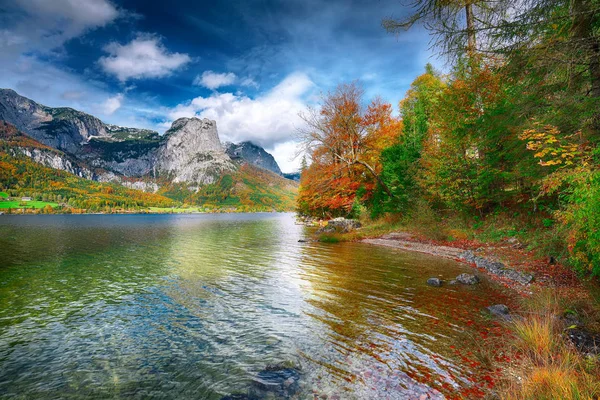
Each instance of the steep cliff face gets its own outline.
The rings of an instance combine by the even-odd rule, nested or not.
[[[173,122],[172,127],[164,134],[164,142],[158,150],[155,168],[160,177],[166,177],[171,181],[177,183],[184,182],[193,185],[201,185],[213,183],[222,173],[236,169],[230,158],[224,151],[218,136],[216,122],[207,119],[189,118],[182,118]]]
[[[29,148],[19,147],[13,149],[13,155],[17,155],[19,154],[24,155],[30,158],[34,161],[47,167],[65,171],[82,178],[90,180],[96,180],[97,176],[95,173],[88,169],[81,166],[67,158],[66,156],[51,150],[36,148]]]
[[[52,108],[44,106],[24,97],[9,89],[0,89],[0,119],[10,123],[33,138],[46,145],[54,148],[72,153],[77,153],[81,150],[81,146],[91,137],[104,137],[109,136],[104,124],[97,118],[70,108]]]
[[[9,154],[13,156],[25,156],[30,158],[34,161],[48,167],[68,172],[79,177],[92,180],[96,178],[95,172],[77,162],[75,158],[68,155],[59,150],[54,149],[45,145],[31,138],[20,131],[14,126],[4,121],[0,121],[0,144],[5,145]]]
[[[233,159],[242,159],[247,162],[258,167],[271,171],[279,175],[283,175],[278,165],[273,156],[266,151],[261,147],[256,145],[248,141],[247,141],[236,144],[228,142],[225,146],[226,153]]]

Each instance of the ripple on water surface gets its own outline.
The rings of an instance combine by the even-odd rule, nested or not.
[[[285,362],[292,380],[299,378],[299,384],[282,391],[271,391],[272,397],[312,398],[314,394],[344,399],[452,398],[462,392],[477,397],[479,387],[489,383],[488,371],[473,359],[478,338],[490,331],[490,323],[479,314],[483,306],[508,301],[501,288],[488,282],[472,287],[461,286],[429,287],[424,282],[431,276],[453,277],[470,268],[451,261],[356,243],[326,244],[297,242],[309,233],[288,214],[243,214],[239,215],[149,216],[25,216],[0,218],[0,395],[7,398],[195,398],[218,399],[234,393],[262,397],[269,392],[259,388],[267,365]]]

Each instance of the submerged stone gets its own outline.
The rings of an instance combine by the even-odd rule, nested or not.
[[[299,390],[300,370],[297,368],[289,366],[287,363],[278,363],[280,364],[269,365],[263,370],[259,372],[253,381],[253,393],[260,398],[271,393],[284,397],[288,397],[294,394]]]

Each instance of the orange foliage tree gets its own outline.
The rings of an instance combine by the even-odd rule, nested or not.
[[[324,96],[319,108],[309,108],[308,112],[301,115],[306,125],[299,132],[304,152],[309,155],[311,163],[302,173],[298,208],[301,213],[321,216],[348,215],[352,213],[354,205],[368,198],[378,183],[389,194],[389,190],[380,177],[381,167],[379,157],[382,149],[392,144],[401,128],[401,122],[392,116],[392,106],[377,98],[364,107],[364,91],[357,82],[339,85],[334,91]]]

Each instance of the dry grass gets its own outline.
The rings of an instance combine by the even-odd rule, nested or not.
[[[554,316],[548,313],[544,313],[539,315],[531,315],[526,318],[515,321],[512,327],[518,339],[515,343],[515,347],[522,353],[536,363],[541,363],[552,358],[560,344],[560,335],[557,334],[556,320]]]
[[[564,308],[560,308],[565,302],[549,292],[544,292],[527,301],[523,318],[516,320],[510,324],[515,336],[513,345],[517,361],[512,372],[520,378],[518,380],[513,376],[507,379],[500,391],[500,397],[504,399],[558,400],[581,399],[600,399],[600,370],[598,361],[583,355],[576,350],[572,344],[565,341],[564,333],[565,326],[560,317]]]
[[[598,382],[588,374],[583,375],[575,370],[569,369],[573,366],[567,363],[563,365],[540,367],[534,367],[523,382],[521,386],[517,388],[506,397],[508,399],[531,399],[542,400],[559,399],[563,400],[572,399],[597,399],[599,393]]]

